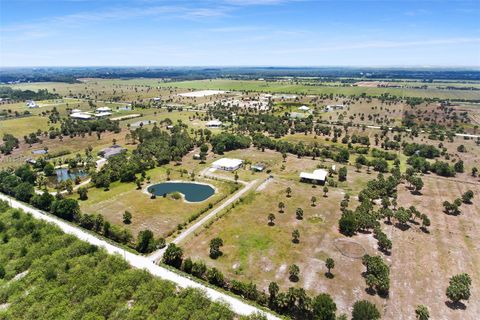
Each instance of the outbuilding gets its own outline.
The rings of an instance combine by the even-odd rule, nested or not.
[[[70,116],[72,119],[83,120],[88,120],[92,119],[92,115],[85,113],[81,113],[81,112],[79,113],[74,113],[70,114]]]
[[[240,159],[222,158],[212,163],[212,167],[216,169],[228,171],[234,171],[238,169],[242,166],[243,162],[244,161]]]
[[[316,184],[324,184],[328,175],[328,171],[323,169],[318,169],[313,171],[313,173],[305,172],[301,172],[300,175],[300,180],[303,182],[308,182]]]

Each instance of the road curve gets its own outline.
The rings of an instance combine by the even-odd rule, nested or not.
[[[257,308],[243,301],[239,298],[236,298],[194,281],[186,277],[155,264],[152,260],[146,257],[128,252],[121,248],[111,244],[81,229],[80,227],[74,226],[56,217],[48,215],[40,210],[36,209],[5,195],[0,193],[0,200],[4,200],[9,203],[11,207],[21,209],[34,217],[57,225],[63,232],[73,235],[86,242],[104,248],[109,254],[120,254],[133,267],[146,270],[153,275],[173,282],[181,288],[190,287],[198,288],[206,292],[207,296],[213,300],[226,302],[230,307],[232,311],[240,315],[248,315],[258,312],[263,314],[270,320],[280,320],[280,318]]]

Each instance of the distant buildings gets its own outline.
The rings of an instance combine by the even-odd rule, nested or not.
[[[222,158],[212,163],[212,167],[216,169],[228,171],[234,171],[238,169],[242,166],[244,160],[227,158]]]
[[[344,108],[346,106],[342,105],[327,105],[325,108],[325,112],[333,111],[336,110],[340,110]]]
[[[298,108],[298,110],[302,111],[306,111],[305,112],[310,110],[310,108],[305,105],[302,105],[302,106]]]
[[[211,120],[206,123],[206,127],[209,128],[220,128],[222,126],[222,122],[218,120]]]
[[[26,106],[29,108],[39,108],[39,106],[40,105],[36,104],[36,102],[32,100],[28,100],[27,102],[26,100]]]
[[[72,113],[70,114],[70,118],[78,120],[88,120],[92,119],[92,115],[87,113],[79,112],[77,113]]]
[[[318,169],[313,171],[313,173],[305,172],[301,172],[300,175],[300,180],[303,182],[307,182],[317,184],[324,184],[328,175],[328,171],[323,169]]]

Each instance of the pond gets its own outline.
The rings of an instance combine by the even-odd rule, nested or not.
[[[56,172],[57,182],[61,182],[63,181],[70,180],[68,179],[74,180],[78,177],[82,178],[86,176],[87,174],[88,173],[81,169],[72,169],[70,170],[66,168],[60,168],[55,170]]]
[[[150,186],[147,190],[149,193],[153,193],[157,196],[162,196],[169,193],[178,192],[184,195],[186,201],[191,202],[200,202],[205,200],[212,196],[215,192],[214,188],[210,186],[205,184],[185,182],[165,182]]]

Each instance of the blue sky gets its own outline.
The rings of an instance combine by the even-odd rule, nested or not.
[[[101,0],[0,0],[0,66],[133,66],[244,66],[480,66],[480,1],[402,0],[359,0],[353,1],[335,0],[209,0],[187,1],[138,0],[124,1]]]

